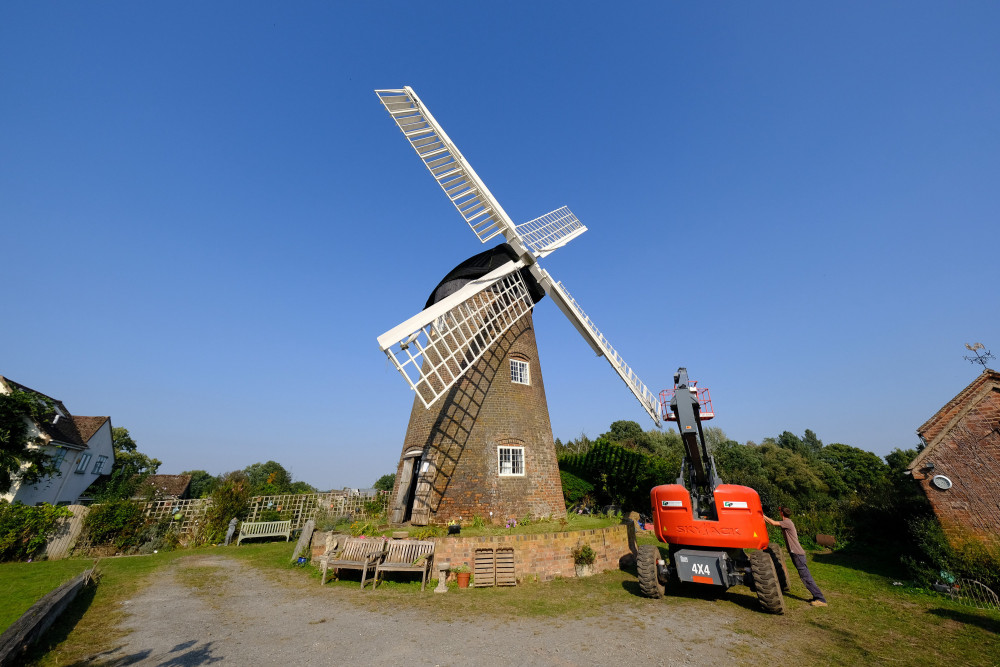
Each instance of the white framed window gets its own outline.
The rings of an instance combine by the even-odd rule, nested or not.
[[[524,447],[500,446],[498,449],[498,466],[499,476],[524,476],[525,472],[524,459]]]
[[[98,457],[98,458],[91,473],[98,474],[102,474],[104,471],[104,467],[108,460],[107,456],[102,455]]]
[[[510,367],[511,379],[513,383],[528,385],[530,385],[529,363],[525,361],[514,359],[510,359]]]
[[[87,467],[92,456],[91,454],[82,454],[78,461],[75,473],[81,474],[86,472]]]
[[[64,461],[66,457],[66,450],[60,447],[55,453],[52,458],[52,463],[57,473],[61,472],[61,468]]]

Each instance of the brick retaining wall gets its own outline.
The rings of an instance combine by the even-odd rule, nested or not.
[[[513,547],[514,552],[516,576],[519,581],[530,579],[549,581],[557,577],[575,577],[575,567],[571,553],[574,548],[588,543],[597,555],[593,568],[595,573],[618,569],[619,559],[629,551],[626,525],[622,524],[601,529],[538,534],[507,535],[476,537],[463,537],[455,536],[435,538],[435,562],[449,561],[453,567],[466,563],[472,570],[475,548]],[[312,553],[314,559],[323,554],[325,533],[317,533],[313,540]],[[436,570],[431,576],[436,579]]]

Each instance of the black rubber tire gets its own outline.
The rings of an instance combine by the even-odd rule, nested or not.
[[[643,545],[638,547],[636,565],[640,589],[644,596],[658,599],[663,598],[665,593],[665,585],[661,582],[658,572],[658,561],[660,557],[659,549],[654,545]]]
[[[778,543],[770,542],[767,550],[775,564],[776,572],[781,590],[785,593],[790,592],[790,581],[783,550]]]
[[[783,614],[785,610],[783,596],[778,581],[778,577],[772,557],[767,551],[757,550],[749,550],[749,556],[754,582],[759,602],[765,611],[775,614]]]

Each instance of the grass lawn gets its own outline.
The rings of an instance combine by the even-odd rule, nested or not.
[[[67,665],[114,645],[116,623],[124,616],[117,603],[130,597],[156,568],[189,555],[215,553],[237,558],[306,595],[329,598],[375,611],[404,609],[425,610],[443,621],[480,616],[497,621],[516,618],[564,619],[609,617],[626,611],[639,612],[638,635],[654,635],[677,615],[702,619],[707,633],[719,626],[753,640],[735,650],[734,663],[759,663],[762,659],[807,665],[891,663],[910,665],[1000,665],[1000,612],[986,612],[959,605],[938,594],[892,584],[902,574],[873,554],[821,553],[810,555],[810,569],[831,604],[826,608],[812,608],[804,602],[809,596],[792,569],[792,592],[786,597],[787,613],[780,617],[759,612],[755,596],[746,587],[735,587],[722,594],[697,586],[669,592],[663,601],[640,597],[634,572],[613,571],[584,579],[571,578],[507,588],[470,589],[441,596],[431,593],[435,581],[421,594],[419,579],[402,576],[379,585],[378,593],[358,590],[357,577],[348,571],[341,581],[318,587],[318,569],[290,565],[291,543],[246,544],[238,548],[185,550],[155,555],[101,560],[101,585],[81,597],[43,641],[49,655],[35,654],[39,665]],[[38,573],[50,568],[53,586],[89,565],[89,561],[58,562],[0,566],[0,580],[19,575],[17,568],[35,566]],[[211,595],[212,577],[192,572],[185,581],[197,595]]]
[[[0,563],[0,599],[3,603],[0,607],[0,632],[5,630],[36,602],[42,597],[60,585],[72,579],[90,567],[92,560],[41,561],[26,563]]]

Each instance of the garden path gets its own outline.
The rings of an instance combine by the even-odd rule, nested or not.
[[[613,618],[557,619],[526,618],[514,620],[481,619],[440,621],[431,610],[362,606],[347,599],[345,588],[305,586],[300,582],[277,580],[235,559],[213,555],[182,558],[155,573],[151,584],[123,605],[128,614],[123,629],[129,632],[115,649],[91,658],[92,664],[189,666],[226,662],[243,665],[319,665],[342,664],[375,665],[605,665],[609,664],[696,665],[733,664],[732,648],[755,651],[761,641],[726,629],[725,618],[714,617],[706,633],[706,619],[680,614],[650,620],[639,610],[624,609]]]

